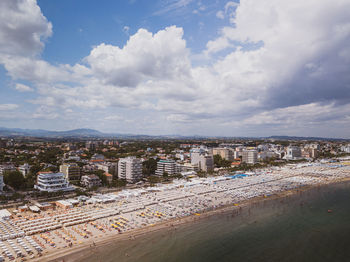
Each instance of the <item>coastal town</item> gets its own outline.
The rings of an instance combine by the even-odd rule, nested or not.
[[[174,139],[162,140],[72,139],[4,138],[0,140],[1,159],[0,172],[2,208],[0,212],[0,261],[36,259],[53,256],[91,245],[120,234],[131,234],[138,230],[147,230],[163,223],[171,224],[183,218],[193,216],[197,217],[224,207],[240,208],[245,202],[260,198],[264,199],[275,195],[311,187],[350,179],[350,144],[343,141],[310,141],[269,139],[251,140],[244,139],[230,140],[209,139],[205,140],[182,140]]]

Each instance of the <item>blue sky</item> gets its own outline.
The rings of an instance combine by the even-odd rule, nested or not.
[[[177,1],[153,1],[143,0],[129,1],[125,0],[121,1],[101,1],[97,2],[92,0],[62,0],[58,1],[42,0],[37,2],[43,13],[53,25],[54,34],[47,42],[42,57],[47,60],[53,62],[74,64],[82,58],[88,55],[92,47],[103,43],[123,46],[131,35],[137,32],[138,28],[144,28],[151,32],[155,33],[163,29],[168,26],[175,25],[184,28],[184,37],[187,41],[189,48],[195,53],[201,52],[205,47],[206,42],[216,37],[218,27],[229,23],[227,20],[218,19],[215,14],[222,9],[227,1],[182,1],[187,5],[172,8],[171,4],[166,4],[166,2],[173,3]],[[126,27],[129,28],[126,33]]]
[[[304,1],[270,0],[213,1],[177,0],[158,1],[136,0],[110,1],[74,0],[2,0],[0,6],[0,126],[57,130],[80,128],[92,128],[107,132],[119,132],[139,134],[165,134],[241,136],[294,135],[307,136],[349,137],[350,119],[350,19],[346,10],[350,9],[350,3],[345,0]]]

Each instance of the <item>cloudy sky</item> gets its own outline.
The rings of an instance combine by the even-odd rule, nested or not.
[[[90,0],[0,0],[0,127],[40,128],[54,130],[65,130],[79,128],[91,128],[106,132],[116,132],[140,134],[162,134],[242,136],[294,135],[301,136],[321,136],[350,138],[350,0],[244,0],[238,1],[210,0],[119,0],[94,1]]]

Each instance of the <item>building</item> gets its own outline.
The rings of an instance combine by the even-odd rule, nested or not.
[[[292,160],[294,159],[298,159],[302,157],[301,150],[299,147],[295,146],[289,146],[287,149],[286,159]]]
[[[213,148],[213,155],[220,155],[221,157],[222,158],[226,160],[232,161],[234,158],[234,151],[232,149],[228,148]]]
[[[108,173],[105,173],[106,179],[108,184],[111,184],[113,181],[113,175]]]
[[[311,148],[310,151],[310,156],[313,158],[317,158],[319,155],[319,151],[315,148]]]
[[[141,179],[142,177],[142,160],[135,157],[126,157],[128,158],[123,158],[119,160],[118,167],[118,178],[122,179],[126,179],[127,182],[135,182]]]
[[[12,216],[12,214],[6,209],[1,209],[0,212],[0,220],[7,220],[11,218]]]
[[[206,150],[202,148],[193,148],[195,149],[191,149],[190,154],[191,152],[191,164],[197,166],[199,171],[203,171],[208,172],[213,170],[214,168],[214,164],[213,155],[208,154]]]
[[[1,175],[5,172],[10,172],[18,170],[16,168],[16,167],[10,164],[11,165],[0,165],[0,175]]]
[[[85,175],[81,177],[81,185],[82,185],[88,188],[101,186],[101,180],[98,176],[94,175]]]
[[[35,186],[33,187],[41,191],[51,192],[66,191],[72,191],[76,189],[70,185],[65,176],[65,174],[61,173],[42,172],[38,174],[37,178],[37,182]]]
[[[20,171],[25,178],[29,173],[30,171],[30,165],[26,163],[18,167],[19,173]]]
[[[99,154],[95,154],[91,157],[91,161],[104,161],[105,157],[103,155]]]
[[[66,179],[70,182],[79,182],[81,177],[80,168],[76,163],[66,163],[62,165],[60,165],[60,172],[64,174]]]
[[[242,152],[242,162],[245,163],[249,164],[253,164],[257,163],[258,159],[258,154],[257,150],[246,150]]]
[[[198,166],[199,170],[206,172],[208,172],[213,171],[214,167],[214,160],[212,155],[201,155],[199,158]]]
[[[184,172],[199,171],[198,165],[196,165],[189,163],[176,163],[176,172],[179,173]]]
[[[73,208],[73,204],[68,201],[64,200],[60,200],[55,202],[56,206],[64,209],[69,209]]]
[[[342,146],[341,147],[341,151],[345,152],[346,153],[350,153],[350,144]]]
[[[4,191],[3,190],[3,188],[5,185],[3,180],[3,176],[1,174],[0,177],[0,192]]]
[[[173,160],[159,160],[157,164],[157,170],[155,171],[155,175],[159,176],[163,176],[165,172],[166,173],[170,175],[172,175],[176,174],[176,162]]]
[[[91,150],[95,150],[98,146],[98,142],[96,141],[87,141],[85,145],[86,149]]]
[[[259,152],[258,155],[258,159],[263,160],[272,158],[277,157],[279,156],[274,152],[270,151],[261,151],[263,152]]]
[[[118,176],[118,163],[116,162],[105,162],[101,163],[97,163],[95,164],[98,170],[102,170],[106,173],[112,174],[114,178],[117,178]]]

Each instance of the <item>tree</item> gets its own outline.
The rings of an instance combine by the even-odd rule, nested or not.
[[[126,186],[127,182],[125,179],[117,179],[112,181],[112,186],[115,187],[122,187]]]
[[[157,160],[153,158],[151,158],[143,162],[143,168],[142,172],[144,176],[148,177],[149,176],[154,175],[155,172],[157,168]]]
[[[95,170],[97,171],[92,172],[100,178],[103,186],[106,186],[108,184],[107,177],[105,174],[106,173],[102,170]]]
[[[231,165],[231,161],[224,159],[219,155],[214,155],[214,163],[216,167],[230,167]]]
[[[160,182],[161,181],[160,177],[156,176],[149,176],[148,178],[148,182],[149,181],[151,185],[153,185]]]
[[[19,189],[23,189],[25,186],[25,180],[22,174],[18,171],[11,171],[9,172],[4,172],[3,176],[5,184],[6,184],[12,187],[17,190]]]

